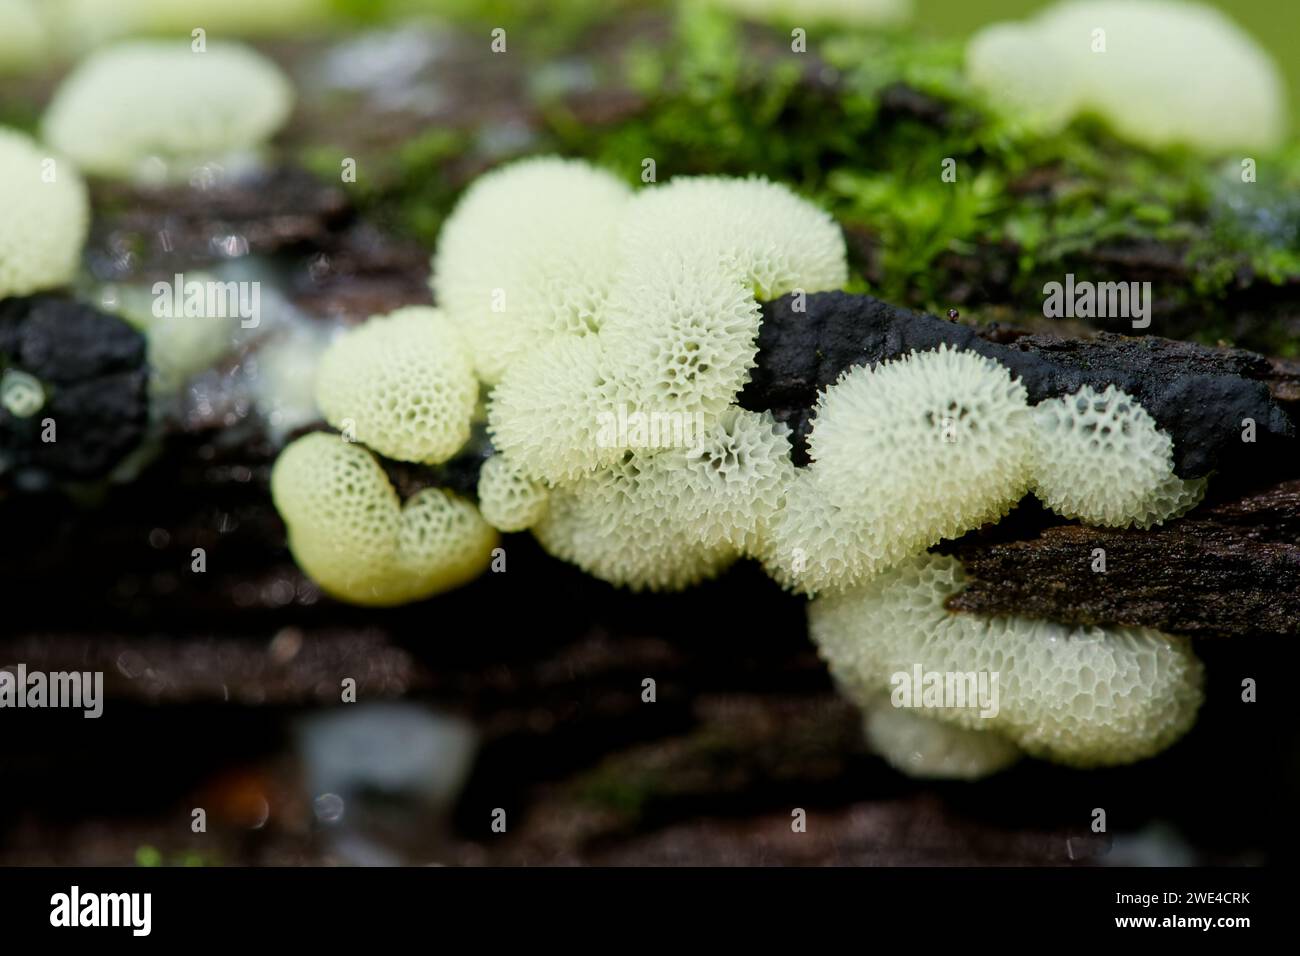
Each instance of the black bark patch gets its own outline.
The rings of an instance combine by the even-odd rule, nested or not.
[[[1182,519],[1149,530],[1093,528],[1070,523],[1038,530],[1014,527],[1010,520],[940,545],[940,551],[958,556],[971,578],[966,588],[947,602],[949,608],[989,616],[1012,615],[1046,618],[1070,625],[1144,626],[1200,638],[1280,636],[1295,639],[1300,633],[1300,482],[1294,480],[1225,501],[1203,505]],[[1141,569],[1141,573],[1087,573],[1098,549],[1104,549],[1110,568]]]
[[[38,491],[58,482],[93,480],[104,476],[142,441],[148,421],[148,377],[145,338],[125,321],[73,300],[50,294],[0,300],[0,367],[20,369],[39,380],[46,393],[43,407],[33,416],[18,418],[0,405],[0,487]],[[54,419],[56,441],[42,441],[44,419]]]
[[[1112,384],[1133,396],[1174,440],[1175,471],[1182,478],[1197,478],[1216,470],[1223,472],[1273,471],[1280,460],[1296,454],[1294,423],[1272,397],[1267,382],[1274,372],[1267,358],[1245,350],[1216,348],[1150,336],[1130,337],[1105,332],[1088,339],[1064,339],[1042,335],[1024,335],[1007,342],[999,329],[988,331],[900,308],[868,296],[832,292],[807,295],[804,311],[794,311],[795,297],[787,296],[764,305],[756,369],[739,399],[743,408],[770,411],[793,429],[793,458],[799,466],[808,463],[806,439],[818,393],[851,367],[876,364],[916,350],[933,350],[943,344],[976,352],[1002,363],[1025,383],[1031,403],[1071,393],[1088,384],[1099,389]],[[1255,421],[1255,443],[1242,442],[1243,421]]]

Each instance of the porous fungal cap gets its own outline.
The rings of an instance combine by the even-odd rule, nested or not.
[[[536,536],[550,553],[577,565],[600,579],[639,590],[677,590],[718,574],[743,553],[756,551],[792,474],[785,427],[776,423],[770,414],[731,409],[682,446],[624,452],[616,462],[577,481],[559,484],[552,492],[546,517],[533,528]]]
[[[624,510],[612,508],[617,478],[600,479],[611,474],[605,470],[591,478],[553,490],[547,514],[532,530],[548,554],[575,565],[603,581],[635,591],[677,591],[714,577],[731,565],[739,555],[727,546],[707,545],[691,537],[689,528],[670,517],[656,519],[650,510],[639,505],[645,498],[634,490],[635,501]],[[596,485],[605,480],[609,485]]]
[[[606,320],[599,336],[604,351],[612,398],[642,412],[675,415],[716,414],[730,404],[748,379],[754,364],[762,312],[738,269],[691,252],[668,248],[644,259],[631,258],[610,296]]]
[[[1173,472],[1173,440],[1157,428],[1156,423],[1135,399],[1111,385],[1099,392],[1086,385],[1076,393],[1041,402],[1034,410],[1034,451],[1032,487],[1037,497],[1055,513],[1098,526],[1146,528],[1185,513],[1201,501],[1208,479],[1181,480]]]
[[[598,467],[614,462],[620,453],[616,427],[612,432],[607,426],[618,421],[618,405],[612,394],[599,336],[559,336],[514,362],[491,394],[488,406],[489,431],[494,447],[511,458],[523,474],[533,479],[552,483],[580,478]]]
[[[1030,475],[1032,421],[1023,385],[998,363],[973,353],[940,346],[939,350],[913,353],[870,369],[862,365],[849,370],[819,398],[810,437],[811,476],[795,484],[773,529],[776,575],[806,592],[855,585],[942,540],[1001,518],[1025,494]]]
[[[987,95],[996,109],[1033,130],[1055,132],[1066,126],[1081,109],[1083,90],[1073,71],[1062,67],[1055,44],[1036,42],[1040,32],[1036,27],[1018,22],[990,24],[969,39],[966,49],[966,73],[972,84]]]
[[[72,158],[86,172],[108,177],[185,178],[198,166],[256,149],[281,127],[292,109],[293,93],[288,80],[274,63],[254,51],[236,44],[210,42],[205,52],[192,51],[188,42],[143,40],[124,42],[91,55],[62,83],[43,120],[44,138]]]
[[[900,772],[915,778],[977,780],[1005,769],[1015,763],[1021,755],[1019,748],[998,733],[970,729],[929,717],[914,709],[896,708],[886,698],[866,709],[864,733],[870,748]]]
[[[519,532],[532,527],[545,515],[549,498],[549,490],[544,484],[530,479],[505,455],[497,454],[488,459],[481,467],[477,489],[480,509],[485,520],[498,530],[505,532]]]
[[[23,295],[68,284],[76,270],[89,225],[89,208],[85,186],[70,163],[56,158],[21,133],[0,128],[0,245],[0,298]]]
[[[1087,110],[1099,114],[1124,137],[1153,147],[1181,143],[1209,150],[1279,144],[1286,132],[1285,94],[1279,71],[1266,52],[1222,13],[1203,4],[1162,0],[1079,0],[1055,5],[1027,23],[995,24],[974,36],[967,47],[967,69],[971,80],[1012,111],[1025,114],[1050,129]]]
[[[448,460],[467,441],[478,396],[478,384],[467,347],[456,328],[438,310],[426,307],[410,307],[370,319],[335,339],[322,357],[316,380],[316,402],[331,425],[389,458],[433,464]]]
[[[667,492],[677,489],[674,510],[704,543],[729,546],[746,555],[756,555],[796,471],[790,459],[789,428],[776,422],[769,412],[758,413],[733,407],[707,425],[689,446],[661,451],[651,459],[651,473],[661,474]]]
[[[46,26],[32,0],[0,0],[0,74],[22,70],[41,60],[48,42]]]
[[[580,161],[543,157],[516,162],[479,177],[464,195],[442,229],[433,263],[432,283],[436,299],[467,337],[479,375],[490,384],[497,383],[515,358],[526,355],[556,337],[585,335],[598,329],[617,260],[615,229],[630,191],[611,175]]]
[[[1079,767],[1124,764],[1149,757],[1168,747],[1192,726],[1202,699],[1203,668],[1185,639],[1142,628],[1076,628],[1021,618],[986,619],[946,612],[944,600],[961,590],[965,579],[959,562],[952,558],[923,554],[857,590],[818,598],[809,605],[810,633],[838,681],[852,699],[868,707],[891,689],[892,674],[922,672],[984,675],[990,691],[994,673],[998,675],[997,715],[981,717],[981,705],[923,709],[924,714],[971,729],[998,732],[1032,755]]]
[[[392,603],[403,603],[416,600],[460,586],[474,579],[487,568],[499,539],[497,533],[483,518],[473,503],[443,488],[426,488],[413,495],[403,506],[399,529],[396,568],[400,573],[394,576],[392,586]]]
[[[838,289],[847,282],[847,257],[842,231],[829,214],[783,186],[760,177],[736,178],[704,176],[675,178],[668,184],[643,190],[629,204],[619,233],[623,260],[644,275],[658,268],[656,257],[663,252],[702,260],[710,267],[730,266],[738,271],[760,302],[769,300],[799,289],[807,293]]]
[[[845,508],[833,504],[823,486],[824,473],[812,466],[797,470],[787,487],[783,502],[772,518],[758,554],[768,574],[785,588],[809,595],[863,584],[878,572],[885,559],[885,551],[873,525],[872,512],[857,508]]]
[[[389,606],[418,600],[464,584],[486,568],[498,537],[472,504],[442,489],[430,488],[418,492],[403,505],[379,464],[367,450],[333,435],[314,433],[296,440],[281,453],[273,469],[271,483],[274,503],[288,530],[290,548],[300,566],[325,592],[350,603],[372,606]]]

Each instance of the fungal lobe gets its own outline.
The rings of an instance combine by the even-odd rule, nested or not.
[[[1089,339],[1066,339],[1045,335],[1022,335],[1003,342],[974,327],[899,308],[869,296],[838,292],[807,294],[799,310],[797,298],[788,295],[764,305],[756,368],[739,399],[742,408],[771,411],[776,419],[790,425],[796,464],[808,462],[806,440],[817,395],[853,365],[872,365],[918,350],[932,350],[943,344],[972,351],[1003,364],[1024,383],[1031,403],[1070,394],[1087,384],[1100,390],[1111,384],[1134,397],[1174,442],[1174,472],[1183,479],[1200,478],[1212,471],[1247,473],[1275,470],[1296,455],[1296,425],[1271,394],[1267,382],[1274,374],[1267,358],[1245,350],[1218,348],[1150,336],[1134,337],[1102,332]],[[1243,441],[1244,421],[1254,421],[1254,442]]]

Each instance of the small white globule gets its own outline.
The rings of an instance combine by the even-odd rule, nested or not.
[[[212,43],[204,52],[193,51],[188,40],[131,40],[92,53],[61,83],[42,121],[44,137],[88,173],[106,177],[172,181],[186,179],[205,163],[241,160],[264,144],[287,120],[295,98],[289,81],[276,64],[248,47],[232,43]]]
[[[384,316],[375,316],[335,338],[321,359],[315,386],[317,403],[329,423],[340,430],[352,429],[349,437],[395,460],[436,464],[451,458],[468,440],[479,391],[469,352],[456,328],[436,308],[408,307]]]
[[[34,0],[0,0],[0,75],[12,72],[20,72],[33,66],[44,58],[50,39],[47,27]]]
[[[644,189],[629,203],[618,231],[622,258],[647,274],[653,274],[657,255],[701,259],[708,269],[726,267],[728,272],[738,274],[759,301],[768,301],[799,289],[806,293],[839,289],[848,281],[847,256],[842,230],[832,217],[824,210],[792,192],[788,187],[759,177],[739,178],[703,176],[675,178],[665,185]]]
[[[617,461],[577,481],[561,483],[552,490],[545,517],[533,529],[549,553],[580,566],[598,578],[637,590],[676,590],[716,575],[741,555],[757,551],[794,471],[789,459],[788,430],[769,415],[732,408],[683,446],[623,451]]]
[[[972,84],[993,99],[993,105],[1034,130],[1056,131],[1067,125],[1081,107],[1083,90],[1074,74],[1060,65],[1054,44],[1038,42],[1039,31],[1034,24],[1008,22],[989,25],[970,38],[966,50],[966,72]]]
[[[666,483],[679,487],[676,510],[703,542],[730,546],[747,555],[757,554],[796,470],[790,459],[789,430],[767,412],[759,413],[732,407],[711,423],[690,447],[665,450],[653,458],[654,466],[665,471]]]
[[[871,749],[902,773],[915,778],[972,780],[980,779],[1007,768],[1019,760],[1022,753],[1016,745],[995,732],[976,730],[935,719],[915,709],[893,707],[888,698],[865,708],[864,735]]]
[[[415,601],[458,587],[474,579],[486,570],[499,540],[497,533],[483,518],[473,503],[443,488],[424,488],[413,495],[402,505],[394,573],[388,576],[384,603],[394,604]]]
[[[618,222],[630,194],[628,187],[607,173],[580,161],[543,157],[514,162],[480,177],[464,194],[442,228],[433,262],[432,284],[437,301],[468,338],[479,375],[489,384],[499,382],[512,363],[559,337],[586,336],[599,329],[618,262],[615,236]]]
[[[89,227],[90,215],[86,186],[70,162],[47,151],[21,133],[0,127],[0,238],[0,298],[28,294],[65,285],[74,277]]]
[[[491,393],[488,404],[488,427],[494,446],[509,457],[526,477],[550,483],[576,479],[616,460],[621,452],[615,431],[608,426],[617,419],[618,402],[614,399],[604,357],[598,336],[561,336],[516,359]]]
[[[480,509],[485,520],[500,532],[519,532],[532,527],[545,515],[549,498],[549,489],[543,484],[529,478],[504,455],[497,454],[486,460],[481,467],[477,489]]]
[[[689,506],[682,500],[686,490],[679,474],[658,457],[685,454],[681,449],[625,451],[619,461],[579,480],[558,485],[552,490],[547,514],[532,530],[549,554],[574,564],[606,582],[636,590],[677,590],[715,576],[735,561],[739,551],[725,540],[703,538],[689,519]]]
[[[329,592],[349,599],[383,593],[384,577],[395,560],[400,511],[398,497],[378,463],[368,451],[334,436],[318,433],[294,441],[278,457],[272,473],[272,495],[276,508],[287,527],[290,547],[303,570]]]
[[[923,555],[880,576],[862,588],[818,598],[809,604],[810,633],[841,687],[855,701],[868,707],[889,691],[892,675],[915,671],[985,675],[989,687],[997,674],[997,713],[981,716],[985,709],[977,704],[924,708],[923,714],[973,730],[997,732],[1031,755],[1078,767],[1124,764],[1149,757],[1167,748],[1191,727],[1203,698],[1203,668],[1186,639],[1143,628],[1074,627],[1023,618],[983,618],[947,612],[945,601],[963,588],[965,579],[960,563],[951,557]]]
[[[289,546],[298,564],[327,593],[351,603],[370,606],[390,606],[419,600],[464,584],[486,569],[498,540],[496,531],[485,522],[473,504],[440,488],[425,488],[402,503],[382,468],[367,449],[334,435],[313,432],[288,445],[277,459],[271,477],[272,498],[288,530]]]
[[[1273,148],[1284,139],[1287,123],[1285,92],[1280,72],[1265,50],[1223,13],[1205,4],[1169,0],[1075,0],[1054,4],[1027,22],[994,24],[977,33],[967,46],[967,73],[973,83],[1009,112],[1049,131],[1086,112],[1104,118],[1117,133],[1134,142],[1156,148],[1179,143],[1215,152],[1237,147]]]
[[[672,249],[656,253],[644,267],[629,263],[612,291],[606,321],[600,334],[613,395],[618,402],[647,413],[678,415],[715,415],[728,406],[747,381],[755,360],[761,316],[759,305],[735,268]]]
[[[1003,517],[1026,492],[1030,475],[1032,424],[1024,386],[998,363],[974,353],[941,347],[937,350],[912,354],[871,368],[862,365],[848,370],[819,398],[808,442],[812,463],[792,485],[782,514],[774,520],[766,564],[779,582],[808,593],[854,586],[939,542]]]
[[[883,541],[877,535],[867,510],[835,505],[823,485],[823,472],[813,466],[797,470],[788,487],[783,503],[771,520],[759,554],[767,573],[785,588],[808,595],[850,587],[864,583],[876,574],[885,560]]]
[[[1173,442],[1134,398],[1111,385],[1100,392],[1087,385],[1073,394],[1042,402],[1034,408],[1033,492],[1049,508],[1060,515],[1100,526],[1146,528],[1187,512],[1199,502],[1207,485],[1207,479],[1181,480],[1173,472]]]

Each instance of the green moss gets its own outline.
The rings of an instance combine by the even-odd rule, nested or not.
[[[624,57],[625,82],[648,98],[640,115],[606,128],[580,128],[556,109],[548,113],[553,138],[560,151],[587,156],[636,182],[643,158],[655,158],[660,178],[683,173],[762,174],[791,183],[831,210],[848,229],[868,238],[880,261],[858,260],[864,289],[921,307],[940,308],[948,282],[939,266],[940,257],[971,255],[981,246],[1008,250],[1014,269],[1012,287],[1035,290],[1028,302],[1040,297],[1040,276],[1065,272],[1095,248],[1156,242],[1189,248],[1207,233],[1214,170],[1200,158],[1176,149],[1155,155],[1120,144],[1096,121],[1083,120],[1059,135],[1042,138],[993,113],[964,85],[959,47],[900,35],[842,34],[810,51],[825,62],[818,70],[812,57],[791,53],[781,33],[754,40],[724,14],[706,8],[683,11],[670,44],[656,50],[636,46]],[[1292,256],[1279,253],[1276,244],[1256,250],[1241,236],[1218,233],[1194,264],[1200,276],[1232,275],[1244,255],[1271,282],[1292,273]],[[882,109],[882,94],[903,84],[925,97],[914,111]],[[947,161],[956,173],[954,182],[941,176]]]
[[[1279,285],[1300,274],[1295,198],[1300,184],[1300,149],[1258,159],[1260,179],[1252,201],[1227,189],[1237,171],[1183,150],[1147,151],[1119,142],[1097,120],[1084,118],[1059,134],[1043,137],[994,112],[964,82],[960,45],[898,34],[810,31],[808,54],[791,53],[788,31],[742,23],[706,4],[682,4],[666,41],[632,40],[612,60],[613,75],[601,76],[601,89],[622,87],[641,96],[644,105],[634,115],[606,124],[584,125],[561,99],[537,92],[544,129],[535,149],[588,158],[640,186],[644,159],[654,159],[658,181],[682,174],[764,175],[787,183],[834,213],[849,234],[854,288],[932,312],[946,309],[957,286],[994,277],[997,300],[1035,311],[1043,283],[1071,271],[1102,281],[1130,277],[1130,269],[1101,255],[1158,244],[1181,258],[1186,275],[1173,275],[1154,291],[1162,303],[1201,308],[1195,298],[1221,302],[1243,274]],[[430,241],[455,192],[438,171],[462,143],[437,137],[402,150],[395,174],[375,195],[420,237]],[[1208,318],[1199,336],[1220,337],[1226,328]],[[942,177],[947,159],[955,163],[955,182]]]
[[[602,773],[598,771],[579,783],[579,798],[587,802],[634,821],[639,818],[656,791],[660,788],[662,781],[653,773],[630,777],[625,773]]]
[[[187,851],[179,853],[170,859],[165,858],[163,853],[154,846],[145,844],[138,847],[135,853],[135,864],[140,867],[180,866],[187,867],[200,867],[215,865],[215,859],[197,851]]]
[[[161,852],[151,845],[143,845],[137,848],[135,855],[135,861],[137,866],[144,867],[156,867],[162,865],[162,856]]]
[[[18,130],[34,137],[38,135],[41,112],[31,97],[0,97],[0,126]]]

